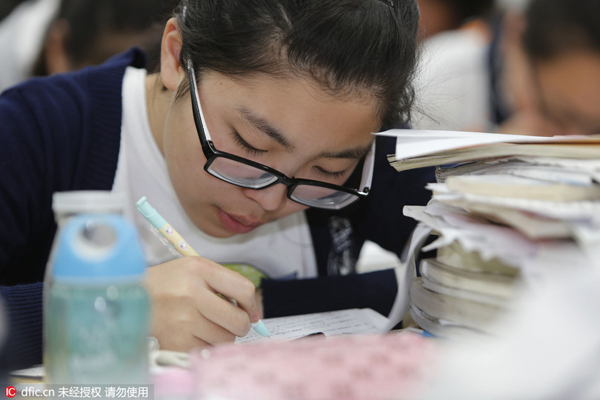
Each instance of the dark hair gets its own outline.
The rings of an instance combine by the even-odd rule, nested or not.
[[[24,0],[2,0],[0,3],[0,21],[1,21],[9,15],[20,3],[24,2]]]
[[[65,40],[65,48],[70,60],[74,66],[78,66],[85,62],[98,65],[113,54],[96,45],[104,33],[148,33],[148,42],[139,44],[149,52],[148,58],[150,62],[156,64],[160,56],[160,41],[165,24],[174,8],[176,1],[172,0],[62,0],[55,21],[65,20],[69,27],[69,33]],[[33,74],[43,76],[48,74],[45,61],[45,54],[43,51],[33,69]]]
[[[532,60],[548,60],[567,52],[586,50],[600,52],[600,1],[596,0],[533,0],[529,5],[526,12],[526,27],[523,40],[526,51]]]
[[[443,2],[447,3],[450,8],[457,23],[457,27],[466,21],[476,18],[488,16],[493,10],[495,5],[495,0],[443,0]]]
[[[185,66],[188,58],[192,60],[199,80],[205,71],[213,71],[235,78],[261,73],[277,76],[308,76],[333,95],[342,96],[368,93],[380,103],[379,113],[385,126],[408,122],[414,95],[412,81],[417,49],[416,39],[419,15],[415,0],[182,0],[174,12],[182,37],[181,64]],[[190,88],[184,83],[178,93],[178,99]]]

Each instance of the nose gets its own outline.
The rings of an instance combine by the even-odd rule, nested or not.
[[[244,195],[258,203],[265,211],[274,211],[281,207],[287,198],[287,187],[283,184],[276,184],[272,186],[264,189],[257,190],[251,189],[243,189]]]

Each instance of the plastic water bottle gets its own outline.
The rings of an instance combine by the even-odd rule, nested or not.
[[[45,311],[45,363],[48,382],[59,384],[142,384],[148,382],[148,340],[150,317],[150,302],[142,283],[146,266],[137,234],[133,226],[118,215],[89,214],[73,217],[61,230],[54,256],[52,279]]]
[[[114,214],[121,215],[125,205],[125,199],[122,193],[107,191],[68,191],[66,192],[57,192],[53,194],[53,198],[52,207],[57,225],[57,230],[48,261],[45,272],[44,285],[44,307],[47,307],[47,298],[52,280],[52,267],[60,233],[66,224],[72,217],[83,214]]]

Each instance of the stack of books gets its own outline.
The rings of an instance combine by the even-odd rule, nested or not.
[[[404,214],[431,228],[439,238],[423,250],[437,249],[437,257],[420,262],[420,276],[410,283],[411,317],[424,329],[443,337],[458,338],[481,334],[494,334],[496,324],[510,311],[516,297],[526,291],[534,293],[551,273],[568,270],[576,274],[578,269],[600,267],[600,137],[539,137],[461,132],[393,130],[383,134],[397,136],[396,154],[390,156],[390,162],[399,171],[437,165],[436,182],[427,186],[434,194],[428,206],[406,206]]]

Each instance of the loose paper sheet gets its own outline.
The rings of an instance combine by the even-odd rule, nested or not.
[[[398,285],[398,292],[388,318],[388,323],[383,329],[383,331],[388,331],[394,328],[405,316],[409,305],[409,287],[411,282],[416,276],[416,262],[417,254],[431,233],[431,228],[423,224],[419,224],[413,232],[410,239],[405,248],[405,252],[402,257],[402,261],[404,268],[396,268],[396,277]]]
[[[396,150],[396,160],[402,160],[466,147],[486,145],[500,143],[581,143],[579,144],[593,143],[597,144],[600,139],[597,135],[581,136],[565,136],[545,137],[486,133],[424,130],[394,129],[383,132],[377,133],[377,135],[397,137]]]

